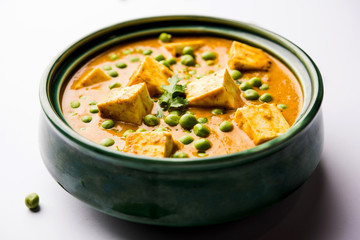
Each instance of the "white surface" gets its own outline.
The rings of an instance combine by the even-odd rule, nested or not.
[[[359,239],[360,231],[360,164],[359,97],[360,81],[359,77],[360,59],[360,1],[339,1],[265,1],[212,1],[208,0],[156,1],[117,0],[99,1],[92,0],[72,1],[68,0],[56,1],[12,1],[0,0],[0,102],[1,106],[0,135],[1,166],[0,171],[0,239],[198,239],[309,239],[346,240]],[[325,124],[325,146],[321,163],[311,179],[298,191],[282,202],[261,213],[241,221],[209,227],[179,229],[148,226],[122,221],[97,212],[71,196],[58,186],[43,165],[38,149],[38,123],[40,109],[38,98],[38,84],[45,68],[53,57],[73,42],[97,29],[128,19],[145,16],[169,14],[199,14],[230,18],[257,24],[289,39],[306,51],[316,62],[322,73],[325,85],[325,98],[323,104]],[[37,213],[29,212],[23,202],[26,194],[35,191],[41,197],[41,211]]]

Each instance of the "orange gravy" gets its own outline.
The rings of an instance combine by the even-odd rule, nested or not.
[[[115,140],[115,144],[111,148],[120,150],[124,147],[125,139],[122,135],[128,129],[144,128],[150,131],[162,126],[170,132],[175,140],[186,134],[191,135],[195,140],[200,139],[193,132],[188,133],[179,125],[172,127],[168,125],[161,118],[158,126],[150,127],[143,124],[139,126],[122,122],[116,122],[115,127],[107,130],[100,127],[103,120],[98,114],[89,114],[89,102],[94,101],[100,102],[110,91],[109,84],[116,82],[125,87],[130,77],[145,56],[141,50],[149,49],[153,50],[152,57],[161,52],[167,59],[172,57],[170,53],[162,47],[162,43],[156,39],[145,39],[117,46],[97,56],[81,67],[65,86],[62,98],[62,110],[65,118],[69,125],[81,135],[97,143],[106,138],[111,138]],[[272,63],[268,71],[258,71],[244,72],[239,80],[244,81],[256,77],[260,77],[263,83],[269,84],[269,89],[264,91],[257,89],[258,94],[269,93],[274,97],[271,103],[287,105],[287,109],[281,111],[290,125],[294,123],[303,105],[303,98],[301,86],[290,70],[278,60],[269,55]],[[241,151],[255,146],[252,140],[233,122],[235,128],[230,132],[224,133],[219,130],[219,126],[222,121],[232,119],[236,110],[226,110],[224,115],[215,115],[211,113],[212,108],[187,108],[194,113],[197,118],[206,117],[209,121],[205,124],[210,128],[211,134],[206,138],[212,143],[212,147],[205,152],[210,156],[226,154]],[[202,39],[206,44],[202,48],[195,52],[197,63],[201,66],[187,67],[180,63],[180,58],[176,58],[178,62],[171,67],[173,71],[178,73],[178,77],[184,78],[180,83],[190,81],[228,67],[228,54],[232,41],[225,39],[213,37],[197,37],[196,40]],[[119,75],[111,80],[76,90],[71,86],[82,76],[96,67],[102,67],[109,64]],[[214,65],[208,66],[201,56],[204,51],[212,51],[217,53],[217,58]],[[181,144],[181,150],[191,157],[199,157],[193,144],[185,145]],[[195,38],[174,37],[172,42],[194,40]],[[81,122],[81,117],[86,115],[92,116],[92,121],[88,123]],[[70,103],[75,100],[79,101],[81,105],[77,109],[70,108]],[[127,67],[123,69],[118,68],[114,65],[119,61],[127,63]],[[114,53],[118,54],[119,58],[115,60],[110,60],[109,55]],[[261,104],[261,101],[248,101],[242,97],[245,103]],[[139,57],[141,61],[135,62],[129,61],[133,57]],[[130,49],[134,52],[124,55],[123,50]],[[193,75],[187,74],[193,70],[197,73]],[[155,106],[151,113],[156,114]],[[165,116],[169,113],[164,111]],[[192,77],[187,80],[185,78]]]

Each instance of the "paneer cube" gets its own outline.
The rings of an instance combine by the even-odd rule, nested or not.
[[[157,132],[153,131],[154,132],[136,132],[127,134],[125,145],[123,151],[125,152],[154,157],[169,157],[175,149],[176,145],[172,137],[171,133],[165,131],[161,131]]]
[[[140,125],[144,116],[151,112],[153,106],[153,102],[151,99],[145,83],[141,83],[136,85],[131,86],[112,90],[103,102],[98,103],[97,106],[99,110],[99,115],[103,118],[107,118],[115,120],[122,121],[129,123]]]
[[[111,79],[111,77],[109,76],[103,71],[99,68],[94,68],[94,69],[84,76],[75,82],[75,84],[71,87],[74,89],[79,89],[85,87],[86,87],[102,82],[107,81]]]
[[[281,112],[274,104],[269,104],[265,103],[260,105],[251,105],[241,108],[237,109],[234,120],[243,131],[253,140],[256,145],[272,139],[286,132],[290,127],[287,121],[283,116]]]
[[[157,95],[162,93],[163,91],[161,87],[163,84],[168,86],[168,78],[173,77],[173,72],[163,65],[152,58],[147,56],[132,75],[127,85],[127,86],[131,86],[142,82],[146,83],[146,85],[151,96]]]
[[[241,98],[239,89],[230,75],[227,69],[222,70],[215,73],[193,81],[187,85],[186,95],[189,102],[188,105],[190,106],[205,107],[218,107],[232,109],[236,109],[244,104]]]
[[[245,44],[235,41],[234,41],[230,49],[229,54],[229,60],[228,64],[231,69],[248,70],[266,70],[271,66],[271,62],[268,56],[261,49],[255,48]]]
[[[166,50],[170,52],[173,56],[181,55],[185,47],[188,46],[192,47],[194,50],[195,51],[200,48],[204,45],[204,42],[201,40],[195,40],[191,41],[179,42],[172,43],[168,43],[163,45]]]

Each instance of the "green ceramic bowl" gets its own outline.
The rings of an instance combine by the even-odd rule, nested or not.
[[[40,101],[43,109],[40,132],[40,149],[44,163],[57,182],[69,193],[98,210],[107,214],[130,221],[157,225],[182,226],[209,225],[239,219],[254,213],[284,198],[304,183],[310,176],[318,164],[323,146],[323,126],[320,108],[323,96],[323,87],[320,73],[311,59],[298,47],[284,38],[265,29],[249,24],[230,20],[199,16],[167,16],[132,20],[120,23],[98,31],[78,41],[64,51],[53,61],[45,72],[40,85]],[[273,140],[248,150],[227,155],[197,159],[163,159],[132,155],[108,149],[86,139],[77,133],[65,122],[60,109],[60,93],[62,87],[73,73],[85,62],[97,54],[121,42],[147,37],[156,37],[163,31],[178,35],[212,35],[241,41],[263,49],[276,57],[286,64],[298,78],[303,88],[304,96],[304,106],[296,122],[288,132]]]

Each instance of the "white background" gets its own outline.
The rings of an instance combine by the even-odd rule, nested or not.
[[[360,238],[360,104],[360,73],[360,2],[355,0],[331,1],[304,0],[300,1],[278,0],[267,1],[187,0],[177,1],[141,0],[80,0],[45,1],[35,0],[0,0],[0,9],[0,170],[0,239],[208,239],[302,239],[351,240]],[[325,90],[323,109],[325,124],[325,146],[321,163],[309,181],[297,192],[278,204],[256,215],[240,221],[210,227],[190,228],[170,228],[150,226],[123,221],[97,212],[71,196],[58,186],[43,165],[38,148],[38,119],[41,112],[38,97],[38,84],[44,70],[53,57],[76,40],[98,29],[121,21],[138,17],[170,14],[193,14],[218,16],[257,24],[289,39],[306,51],[317,64],[324,78]],[[24,203],[25,194],[36,191],[41,197],[41,211],[36,213],[29,212]]]

